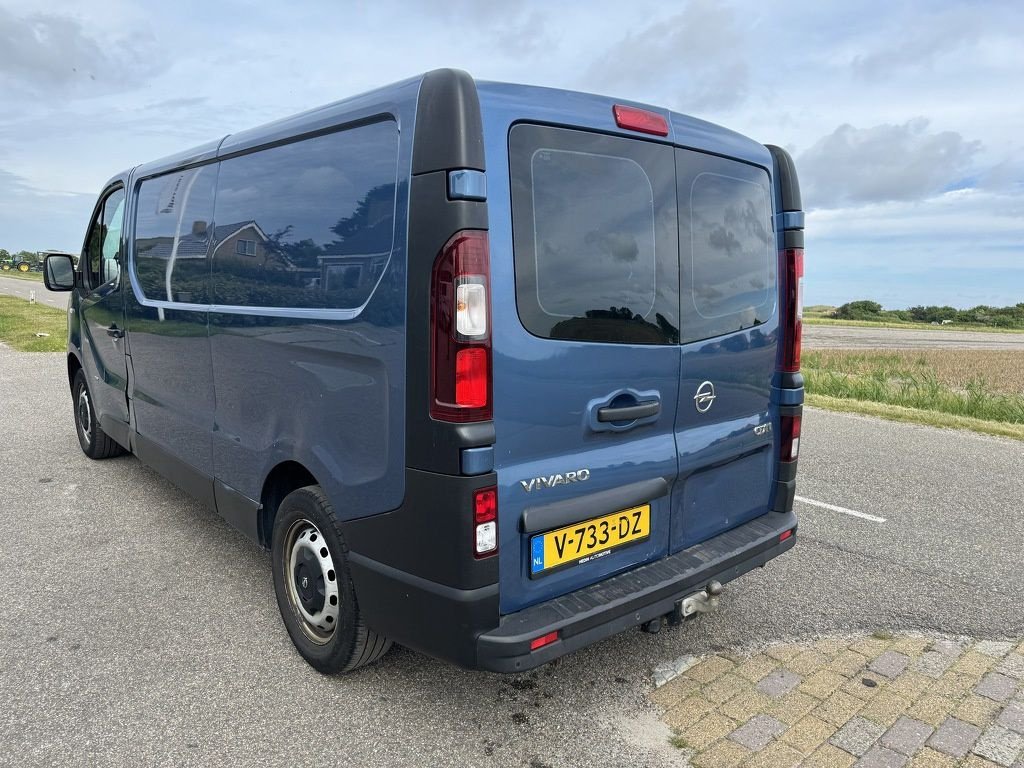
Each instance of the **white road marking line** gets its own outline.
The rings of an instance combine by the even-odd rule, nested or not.
[[[836,512],[878,523],[885,523],[887,519],[881,517],[826,503],[799,496],[794,496],[796,501],[830,510]]]

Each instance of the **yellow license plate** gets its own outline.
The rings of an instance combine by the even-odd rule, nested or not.
[[[620,546],[646,539],[650,534],[650,505],[646,504],[534,536],[531,540],[531,576],[536,576],[564,566],[583,564],[604,556]]]

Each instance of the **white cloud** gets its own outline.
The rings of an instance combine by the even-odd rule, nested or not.
[[[741,102],[747,94],[749,79],[746,42],[743,30],[731,8],[715,0],[689,0],[682,12],[665,19],[656,19],[639,31],[629,32],[609,48],[600,52],[581,79],[584,87],[604,92],[630,94],[658,92],[662,103],[675,108],[693,111],[730,108]]]
[[[954,131],[929,132],[927,119],[917,118],[900,125],[883,124],[862,130],[846,123],[819,140],[796,158],[804,192],[804,205],[808,208],[897,200],[917,200],[933,195],[962,180],[980,146],[978,141],[967,141]]]

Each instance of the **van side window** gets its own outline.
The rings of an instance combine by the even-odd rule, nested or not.
[[[89,287],[94,289],[106,284],[115,282],[119,277],[125,194],[123,188],[119,188],[106,197],[97,213],[89,232],[86,249],[87,258],[85,268]]]
[[[134,267],[137,280],[146,299],[185,303],[208,304],[209,268],[207,258],[210,243],[217,169],[215,164],[145,179],[140,185],[136,217]]]
[[[525,328],[535,335],[549,339],[640,344],[672,344],[678,341],[678,264],[674,177],[671,163],[672,149],[665,145],[569,130],[522,124],[511,129],[510,142],[517,307]]]
[[[768,321],[775,312],[777,260],[768,174],[763,169],[737,161],[685,150],[677,150],[682,294],[682,337],[685,342],[709,338],[760,325]]]
[[[225,159],[221,164],[215,214],[217,222],[212,249],[215,304],[247,307],[358,308],[368,300],[389,261],[393,244],[398,142],[397,126],[393,121],[383,121]]]

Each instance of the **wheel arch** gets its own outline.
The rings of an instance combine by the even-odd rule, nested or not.
[[[260,497],[260,505],[258,515],[258,535],[260,545],[265,548],[271,548],[274,521],[282,500],[290,493],[300,488],[312,485],[319,485],[319,482],[313,473],[301,463],[288,459],[275,465],[268,474],[264,482]]]
[[[77,356],[71,353],[68,353],[67,358],[67,368],[69,389],[72,389],[74,385],[74,380],[77,373],[83,367]]]

